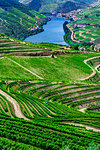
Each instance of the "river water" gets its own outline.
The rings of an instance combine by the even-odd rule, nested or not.
[[[35,35],[30,36],[25,39],[26,42],[39,43],[45,42],[59,44],[64,45],[68,45],[64,40],[64,38],[63,38],[65,34],[63,29],[63,25],[65,21],[70,21],[63,18],[57,17],[50,17],[51,19],[51,21],[47,22],[47,24],[43,26],[44,30],[44,31],[39,33]]]

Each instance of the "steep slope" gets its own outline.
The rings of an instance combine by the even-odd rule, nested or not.
[[[0,3],[0,32],[6,34],[6,35],[14,37],[19,39],[23,39],[29,35],[34,34],[41,31],[42,30],[43,30],[41,26],[47,21],[45,16],[42,15],[35,11],[20,3],[16,1],[12,0],[1,0]]]
[[[47,13],[51,13],[53,11],[62,12],[66,12],[80,8],[82,8],[93,2],[98,1],[96,0],[45,0],[47,1],[43,0],[37,0],[39,1],[33,0],[20,0],[20,2],[29,6],[29,7],[39,11],[40,12]]]
[[[100,5],[98,2],[98,5],[91,7],[88,9],[83,9],[83,12],[80,14],[76,15],[76,17],[73,17],[74,21],[69,23],[67,26],[70,30],[72,34],[71,33],[71,38],[72,40],[77,42],[78,44],[79,42],[86,43],[90,43],[96,45],[96,44],[100,44]]]
[[[92,150],[100,149],[100,81],[100,71],[96,70],[100,64],[100,54],[95,52],[93,53],[89,52],[83,53],[76,51],[76,53],[70,50],[70,53],[66,55],[58,55],[54,58],[48,57],[32,57],[32,55],[29,56],[30,50],[38,52],[41,51],[45,52],[49,49],[61,50],[63,46],[52,44],[45,43],[39,44],[28,43],[0,34],[0,101],[0,149],[3,150],[7,149],[12,150],[63,150],[67,149],[74,150],[87,150],[94,149]],[[91,78],[90,75],[94,69],[97,74]],[[24,57],[16,55],[20,50]],[[86,72],[84,81],[80,81],[80,80],[85,73]],[[69,78],[73,75],[74,81]],[[64,49],[64,53],[69,51]],[[39,76],[44,77],[40,80]],[[88,64],[84,64],[85,61]],[[75,79],[77,76],[78,80]],[[7,53],[8,50],[9,56]],[[25,56],[27,52],[27,56]]]

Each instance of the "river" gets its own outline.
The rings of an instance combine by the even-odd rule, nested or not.
[[[68,45],[64,40],[64,38],[63,38],[65,34],[63,29],[63,25],[65,21],[70,21],[63,18],[57,17],[50,17],[51,19],[51,21],[47,22],[47,24],[43,26],[44,30],[44,31],[39,33],[35,35],[30,36],[25,39],[26,42],[39,43],[45,42],[59,44],[64,45]]]

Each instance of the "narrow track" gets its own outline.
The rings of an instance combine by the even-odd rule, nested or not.
[[[8,59],[22,68],[32,74],[40,79],[44,79],[33,72],[21,65],[15,61],[9,58]]]
[[[85,113],[85,110],[88,108],[86,107],[82,108],[79,110],[79,111],[83,113]]]
[[[26,120],[30,120],[29,119],[25,117],[21,111],[20,107],[18,103],[18,102],[5,92],[0,89],[0,94],[1,94],[6,97],[7,100],[13,104],[15,112],[15,114],[18,118],[22,118]]]
[[[100,132],[100,129],[98,128],[96,128],[92,126],[82,124],[69,122],[66,122],[66,124],[68,124],[78,126],[84,127],[88,130],[92,130],[96,132]]]
[[[81,79],[78,80],[82,80],[80,81],[88,79],[96,74],[96,66],[95,69],[90,66],[87,62],[96,58],[99,58],[100,56],[94,56],[96,57],[89,58],[85,60],[84,61],[85,64],[90,68],[91,68],[92,72],[93,71],[88,77]],[[100,66],[100,65],[99,64],[99,66]]]
[[[74,33],[72,29],[67,25],[68,28],[71,32],[71,37],[72,41],[74,41],[78,43],[80,43],[80,41],[78,40],[76,40],[72,37],[74,37]]]
[[[100,68],[100,63],[99,65],[95,67],[95,70],[100,73],[100,71],[98,71],[99,66]]]

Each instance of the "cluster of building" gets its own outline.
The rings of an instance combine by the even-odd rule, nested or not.
[[[84,24],[76,24],[75,23],[74,28],[79,28],[83,27],[90,26],[90,24],[82,23]]]
[[[81,17],[73,16],[73,20],[78,21],[76,20],[81,20],[82,18]]]
[[[34,27],[29,30],[34,31],[36,31],[34,30],[39,29],[38,25],[37,27]]]
[[[52,15],[56,15],[56,17],[60,17],[69,18],[81,19],[81,18],[74,16],[81,13],[82,13],[82,9],[76,9],[78,10],[74,10],[69,12],[63,13],[64,12],[58,13],[57,14],[55,10],[54,12],[53,10]]]
[[[76,24],[75,23],[74,28],[82,28],[88,26],[98,26],[100,23],[92,23],[88,24],[85,23],[81,24]]]
[[[100,44],[98,44],[94,46],[94,50],[96,51],[100,51]]]
[[[95,51],[100,51],[100,44],[96,44],[98,45],[95,45],[93,50]],[[78,47],[78,50],[83,51],[85,51],[86,49],[87,48],[83,47]],[[92,46],[89,50],[88,48],[87,50],[90,51],[92,50]]]

